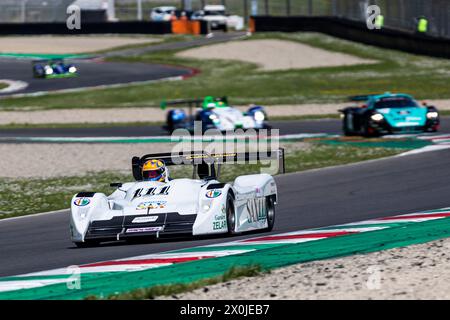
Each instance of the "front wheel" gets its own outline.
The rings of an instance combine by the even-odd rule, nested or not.
[[[227,195],[226,206],[226,217],[227,221],[228,233],[229,235],[233,235],[236,234],[236,217],[235,210],[234,197],[233,195],[230,191]]]
[[[267,223],[268,225],[266,229],[268,231],[272,231],[275,221],[275,204],[274,197],[270,196],[266,198],[267,218]]]
[[[354,134],[351,128],[353,128],[353,118],[349,113],[345,113],[344,115],[343,122],[343,131],[345,136],[350,136]]]

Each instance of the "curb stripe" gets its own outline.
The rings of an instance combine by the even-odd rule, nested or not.
[[[109,266],[116,265],[149,264],[162,264],[175,263],[179,263],[209,258],[213,258],[215,256],[201,256],[197,257],[193,257],[173,258],[162,259],[164,258],[157,259],[129,260],[118,260],[102,262],[91,264],[81,266],[82,268],[87,267]]]
[[[449,207],[441,209],[382,218],[340,225],[285,233],[239,240],[223,243],[182,249],[159,253],[108,261],[93,263],[80,266],[83,276],[97,278],[108,279],[117,275],[143,271],[156,268],[167,267],[174,265],[184,265],[184,262],[197,262],[214,258],[220,259],[239,254],[248,254],[255,251],[280,249],[308,243],[325,241],[329,238],[343,238],[347,235],[353,235],[408,225],[418,222],[430,221],[450,217]],[[0,278],[0,292],[11,291],[26,289],[57,285],[68,280],[70,276],[65,268],[52,270],[12,277]],[[21,294],[28,291],[20,290]]]
[[[241,241],[243,242],[266,241],[270,241],[285,240],[292,239],[313,238],[325,238],[338,236],[347,235],[355,232],[349,232],[343,231],[341,232],[330,232],[305,234],[291,235],[270,236],[258,238],[249,239]]]
[[[437,218],[446,217],[450,216],[450,213],[436,213],[432,214],[422,214],[416,215],[400,216],[389,217],[377,219],[378,220],[386,221],[387,220],[398,220],[417,219],[426,219]]]

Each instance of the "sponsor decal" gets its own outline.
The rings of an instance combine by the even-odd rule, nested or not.
[[[216,198],[218,197],[223,193],[219,190],[214,190],[216,189],[212,190],[211,190],[206,193],[206,197],[209,198]]]
[[[406,117],[406,121],[419,121],[423,119],[420,117],[416,117],[408,116],[410,117]]]
[[[74,200],[74,204],[77,206],[81,207],[86,206],[90,204],[90,199],[86,198],[78,198]]]
[[[147,188],[142,188],[136,189],[135,193],[134,191],[133,199],[145,196],[165,196],[169,194],[170,186],[165,186],[163,187],[153,187],[146,189]]]
[[[158,216],[147,216],[143,217],[137,217],[132,220],[132,223],[140,223],[155,222],[158,218]]]
[[[248,214],[248,223],[253,223],[267,219],[266,218],[266,202],[264,197],[259,197],[261,198],[250,199],[248,200],[246,205]]]
[[[226,218],[225,214],[218,214],[220,215],[215,215],[214,218],[215,221],[221,221],[226,219]]]
[[[214,221],[213,224],[213,230],[220,230],[225,228],[226,226],[226,221]]]
[[[161,209],[165,208],[167,201],[146,201],[148,202],[143,202],[137,205],[136,210],[156,209]]]
[[[220,230],[226,228],[226,219],[225,210],[225,206],[222,206],[222,213],[214,216],[213,226],[213,230]]]
[[[153,232],[160,231],[164,228],[161,226],[159,227],[153,227],[135,228],[128,228],[126,231],[126,233],[132,233],[149,232]]]

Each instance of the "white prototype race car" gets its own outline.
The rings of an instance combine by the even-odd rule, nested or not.
[[[236,234],[255,230],[268,231],[273,229],[275,218],[275,206],[278,200],[276,183],[273,177],[266,173],[239,176],[231,183],[218,182],[218,175],[222,163],[245,161],[274,160],[278,161],[278,172],[284,173],[284,149],[279,150],[260,153],[242,153],[208,154],[204,152],[191,152],[187,155],[174,156],[170,153],[143,155],[143,157],[133,157],[132,162],[133,175],[136,181],[128,183],[114,183],[110,186],[117,188],[109,197],[102,193],[82,192],[77,194],[72,198],[70,224],[71,240],[79,247],[97,245],[101,242],[128,239],[139,237],[188,236],[223,234]],[[151,159],[163,161],[166,167],[183,164],[193,165],[193,179],[186,178],[174,179],[167,182],[151,181],[143,181],[142,165]]]
[[[227,97],[217,97],[207,96],[202,99],[196,99],[165,101],[161,102],[161,107],[164,111],[168,106],[188,106],[188,115],[183,107],[169,110],[167,114],[167,122],[164,128],[170,132],[182,128],[195,133],[196,127],[200,122],[202,132],[213,129],[223,132],[239,129],[253,129],[257,130],[262,129],[269,129],[270,127],[267,121],[267,115],[265,110],[262,106],[256,105],[250,105],[247,111],[243,112],[237,108],[230,105]]]

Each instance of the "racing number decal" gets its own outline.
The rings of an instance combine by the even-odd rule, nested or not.
[[[140,188],[136,190],[133,196],[133,200],[135,198],[138,198],[144,196],[166,195],[170,194],[169,193],[170,186],[165,186],[161,188],[155,187],[153,187],[148,189]]]
[[[248,213],[248,223],[254,223],[266,219],[266,202],[264,197],[260,197],[260,198],[253,199],[249,199],[246,204]]]

